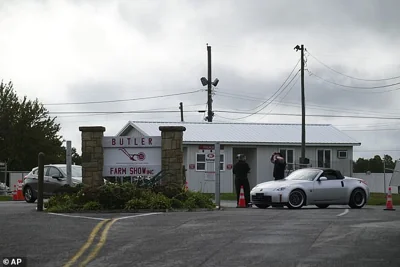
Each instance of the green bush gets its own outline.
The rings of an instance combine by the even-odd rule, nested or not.
[[[101,204],[95,201],[91,201],[86,203],[83,205],[83,210],[101,210],[102,208]]]
[[[174,198],[172,198],[171,201],[171,208],[176,209],[180,209],[184,208],[184,204],[181,200]]]
[[[150,205],[152,209],[170,209],[171,207],[171,199],[160,193],[156,193],[158,194],[154,194],[150,199]]]
[[[128,201],[125,206],[125,210],[133,210],[146,209],[150,209],[151,207],[148,200],[143,199],[139,199],[135,198]]]
[[[131,183],[115,184],[110,183],[99,187],[83,186],[78,187],[79,191],[75,189],[66,189],[70,192],[51,197],[45,206],[48,211],[57,212],[65,212],[81,210],[98,210],[102,209],[106,210],[119,209],[131,210],[150,209],[179,209],[184,208],[190,210],[201,208],[213,209],[214,205],[212,199],[212,195],[208,195],[198,192],[184,191],[182,186],[176,184],[172,184],[165,186],[157,186],[149,188],[138,187]]]

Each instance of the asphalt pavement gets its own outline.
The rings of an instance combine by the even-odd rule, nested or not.
[[[93,242],[75,263],[79,266],[89,255],[93,256],[87,266],[97,267],[108,266],[138,266],[142,267],[163,266],[218,266],[222,267],[273,266],[325,266],[359,266],[364,267],[384,265],[389,266],[397,266],[400,261],[399,247],[400,233],[400,211],[384,211],[382,207],[366,207],[360,210],[349,209],[345,206],[337,206],[327,209],[305,208],[298,210],[278,209],[271,208],[264,210],[255,208],[241,209],[227,207],[221,211],[199,212],[173,212],[137,217],[133,214],[69,214],[76,217],[69,217],[37,212],[34,205],[25,203],[0,203],[0,224],[2,236],[0,246],[0,256],[24,256],[28,258],[28,267],[41,266],[64,266],[85,244],[94,227],[105,219],[126,217],[115,221],[103,221],[113,223],[100,239],[101,230]],[[91,249],[97,245],[98,250],[93,254]]]

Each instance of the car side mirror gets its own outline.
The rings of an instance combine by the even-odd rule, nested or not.
[[[321,176],[323,177],[319,177],[318,180],[319,181],[324,181],[328,180],[327,177]]]

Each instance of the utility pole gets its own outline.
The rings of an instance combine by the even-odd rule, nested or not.
[[[305,65],[304,58],[304,45],[302,44],[301,46],[297,45],[294,49],[297,51],[300,50],[301,52],[301,95],[302,115],[302,124],[301,153],[301,158],[300,163],[301,168],[303,168],[305,163],[305,147],[306,139],[305,118],[305,98],[304,77],[304,69]]]
[[[202,76],[200,80],[203,86],[207,86],[207,107],[208,105],[207,117],[204,119],[208,121],[208,122],[212,122],[214,114],[212,110],[212,101],[213,103],[212,96],[212,86],[216,87],[219,83],[219,79],[217,78],[213,81],[211,81],[212,77],[211,64],[211,46],[208,45],[208,42],[207,44],[208,62],[208,78],[203,77]]]
[[[184,120],[183,113],[183,102],[180,102],[180,106],[179,106],[181,118],[181,122],[185,121]]]
[[[208,106],[208,113],[207,120],[208,122],[212,122],[213,117],[212,106],[212,81],[211,83],[212,78],[211,61],[211,45],[210,47],[207,43],[208,64],[208,86],[208,91],[207,89],[208,98],[207,102]]]

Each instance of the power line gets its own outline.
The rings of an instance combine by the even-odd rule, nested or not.
[[[269,98],[255,108],[253,109],[256,109],[262,106],[267,103],[267,105],[257,111],[250,113],[250,115],[248,115],[238,118],[234,118],[237,120],[244,119],[252,116],[257,114],[264,109],[272,102],[266,103],[271,100],[277,93],[279,97],[279,93],[281,90],[284,91],[293,80],[298,75],[299,71],[296,74],[292,79],[283,89],[282,88],[286,82],[290,77],[293,73],[300,61],[301,60],[299,60],[287,78],[278,90]]]
[[[143,97],[137,98],[124,99],[112,100],[97,101],[83,102],[79,102],[59,103],[53,103],[43,104],[49,106],[51,105],[53,106],[66,105],[77,105],[96,104],[110,103],[123,102],[133,101],[142,100],[153,99],[169,97],[173,96],[177,96],[191,94],[196,93],[201,91],[203,90],[194,90],[196,91],[185,92],[170,94],[154,96]]]
[[[342,73],[330,67],[321,61],[313,55],[307,50],[306,51],[307,53],[318,62],[322,65],[334,72],[341,75],[355,80],[364,81],[376,82],[381,81],[387,81],[396,79],[400,78],[400,76],[390,77],[391,78],[375,79],[365,79],[359,78]]]
[[[339,86],[347,88],[358,89],[370,90],[374,89],[385,88],[397,85],[400,85],[400,82],[395,83],[386,85],[376,86],[368,87],[356,86],[352,86],[341,84],[327,80],[317,75],[316,74],[309,71],[308,71],[312,77],[313,76],[314,76],[323,81],[327,83],[328,83]],[[398,89],[395,90],[400,90],[400,88]]]
[[[179,113],[181,110],[134,110],[130,111],[82,111],[72,112],[68,111],[62,112],[49,112],[49,114],[67,114],[65,115],[80,114],[97,115],[101,114],[105,115],[110,114],[149,114],[172,113]],[[369,116],[342,115],[318,114],[309,114],[305,116],[314,117],[327,117],[336,118],[334,117],[343,118],[353,118],[370,119],[393,120],[400,120],[400,117],[391,117]],[[259,115],[283,116],[302,116],[301,114],[289,113],[259,113]],[[215,112],[223,113],[236,114],[252,114],[254,113],[245,112],[230,110],[216,110]],[[185,113],[200,113],[203,111],[188,110],[190,111],[185,111]]]
[[[374,114],[385,115],[396,115],[399,113],[387,113],[375,112],[371,112],[367,110],[357,109],[352,109],[339,107],[335,108],[329,108],[321,105],[309,104],[308,103],[307,108],[308,109],[320,110],[333,111],[346,111],[364,113]],[[259,102],[264,100],[259,98],[254,97],[250,97],[243,95],[235,94],[231,94],[219,92],[219,93],[215,94],[223,97],[227,97],[241,99],[252,101],[256,101]],[[296,103],[283,101],[282,102],[283,98],[281,99],[275,104],[277,105],[281,105],[298,107],[301,105]],[[241,111],[249,111],[247,110],[240,110],[236,109],[236,110]]]
[[[278,103],[275,103],[275,107],[271,107],[273,108],[267,113],[271,113],[274,109],[275,108],[280,105],[282,105],[282,100],[284,100],[293,89],[300,77],[301,76],[299,76],[289,89],[283,97],[276,102]],[[265,117],[263,117],[259,120],[261,120]],[[276,99],[272,100],[275,101],[275,100]]]
[[[310,114],[305,116],[314,117],[328,117],[335,118],[335,117],[342,118],[352,118],[371,119],[379,119],[396,120],[400,120],[400,117],[389,117],[369,116],[364,116],[344,115],[340,115],[320,114]],[[263,115],[280,116],[302,116],[302,114],[288,113],[259,113],[259,115]],[[236,111],[230,110],[232,111],[226,110],[218,110],[214,112],[237,114],[250,114],[247,112]]]

